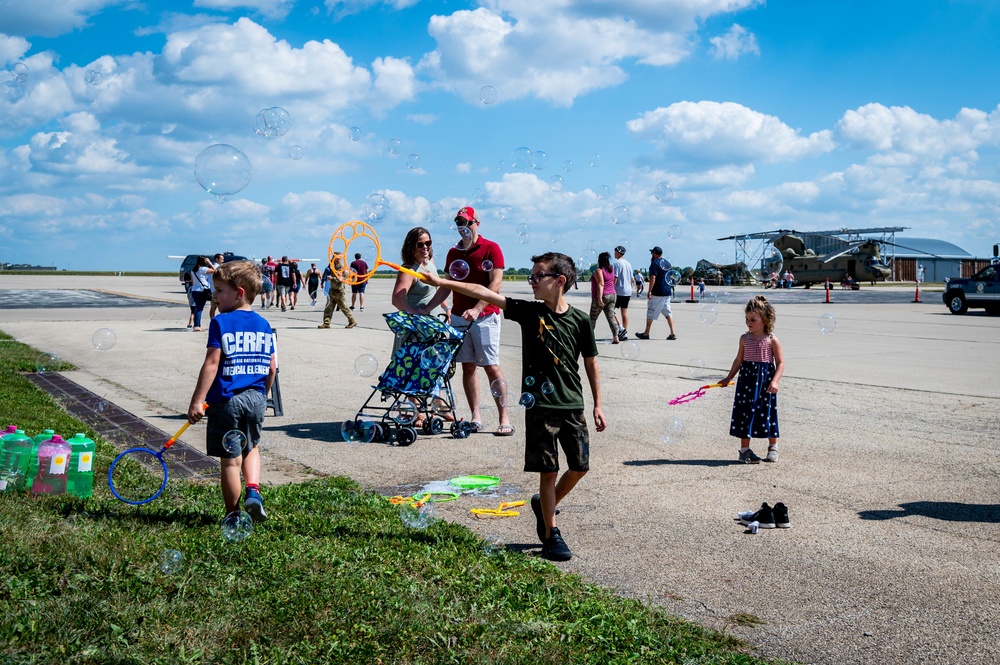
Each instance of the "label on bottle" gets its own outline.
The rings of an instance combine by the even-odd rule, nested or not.
[[[65,474],[68,463],[68,455],[62,454],[57,454],[52,456],[48,473],[51,475],[61,475]]]
[[[93,452],[83,452],[79,454],[77,472],[89,472],[92,470],[93,460]]]

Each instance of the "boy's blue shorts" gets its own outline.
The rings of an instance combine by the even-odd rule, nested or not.
[[[223,458],[233,458],[248,454],[260,441],[267,397],[257,389],[249,389],[235,395],[229,402],[212,403],[206,412],[207,418],[206,451],[209,456]],[[223,439],[226,433],[233,430],[237,430],[245,434],[246,438],[242,452],[234,454],[227,452],[223,445]]]
[[[558,449],[561,445],[566,458],[567,467],[572,471],[585,472],[589,471],[589,433],[582,409],[547,409],[543,407],[536,407],[525,411],[525,423],[526,439],[524,472],[555,472],[559,470]]]

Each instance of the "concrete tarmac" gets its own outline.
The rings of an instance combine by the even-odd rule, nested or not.
[[[715,319],[698,304],[673,304],[678,340],[666,341],[666,321],[654,322],[652,340],[611,346],[606,321],[597,320],[602,394],[609,429],[591,433],[592,471],[562,504],[558,523],[575,557],[560,568],[745,640],[762,655],[813,663],[998,663],[1000,648],[991,633],[1000,611],[995,590],[1000,577],[998,476],[1000,320],[978,311],[950,316],[936,292],[913,304],[913,286],[831,292],[833,303],[825,304],[823,290],[766,291],[732,287],[730,303],[717,305]],[[468,508],[531,496],[538,477],[521,472],[523,414],[511,414],[518,431],[512,438],[478,434],[464,440],[421,435],[413,446],[349,445],[338,440],[339,422],[352,417],[371,392],[374,378],[356,375],[353,361],[364,352],[377,356],[380,369],[387,364],[393,338],[384,321],[392,280],[372,281],[358,327],[347,331],[338,312],[331,330],[317,330],[322,312],[302,297],[296,311],[263,311],[278,332],[284,417],[266,419],[263,450],[267,481],[281,482],[312,473],[345,475],[382,492],[412,492],[427,483],[463,474],[486,473],[502,477],[504,496],[464,498],[437,506],[441,515],[528,552],[537,549],[530,509],[512,520],[475,520]],[[0,276],[0,329],[41,351],[57,354],[81,369],[66,375],[167,432],[175,430],[177,413],[185,412],[204,351],[205,334],[186,332],[185,294],[175,278]],[[743,330],[743,304],[756,292],[773,300],[787,367],[779,395],[781,460],[776,464],[736,465],[737,440],[728,435],[733,392],[720,388],[687,405],[670,407],[668,400],[722,376],[731,365]],[[734,519],[738,511],[755,510],[764,501],[788,505],[792,527],[748,534]],[[511,386],[520,379],[520,338],[517,324],[503,323],[501,365]],[[118,340],[110,350],[95,350],[91,337],[100,327],[114,330]],[[630,333],[643,329],[645,299],[632,300]],[[589,285],[568,293],[570,304],[589,310]],[[530,299],[526,283],[504,283],[504,294]],[[204,425],[190,428],[184,441],[203,446]],[[498,425],[496,406],[483,409],[487,433]],[[824,335],[818,324],[823,313],[835,316],[835,328]],[[460,415],[469,416],[459,379],[454,382]],[[489,386],[480,372],[480,392],[489,402]]]

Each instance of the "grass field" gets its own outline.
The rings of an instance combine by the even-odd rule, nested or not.
[[[226,542],[220,532],[221,502],[216,485],[172,481],[164,495],[146,507],[135,508],[115,501],[102,480],[115,451],[20,374],[33,371],[37,352],[0,333],[0,420],[17,424],[31,435],[49,427],[60,433],[86,432],[99,443],[95,496],[87,500],[0,493],[0,663],[629,663],[763,663],[732,638],[702,628],[563,573],[545,561],[507,550],[493,551],[466,528],[440,521],[425,530],[408,529],[383,497],[362,491],[348,478],[331,478],[265,489],[270,519],[241,543]],[[183,553],[181,570],[170,574],[160,571],[160,556],[169,548]]]

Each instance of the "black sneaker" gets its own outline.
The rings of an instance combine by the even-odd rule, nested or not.
[[[542,512],[540,501],[540,495],[537,493],[531,497],[530,504],[533,512],[536,518],[536,531],[539,541],[544,544],[545,540],[545,533],[546,529]],[[557,508],[555,512],[556,516],[560,514],[560,510]]]
[[[635,336],[638,339],[644,340],[648,340],[650,336],[644,333],[636,333]]]
[[[670,340],[675,340],[677,339],[675,334],[672,333],[665,339]]]
[[[749,464],[758,464],[761,462],[761,458],[752,451],[752,449],[749,449],[745,452],[739,452],[739,462]]]
[[[751,514],[740,519],[741,524],[748,526],[753,522],[758,522],[759,528],[768,529],[772,529],[776,527],[774,513],[771,507],[765,501],[759,510]]]
[[[553,527],[549,538],[545,540],[542,546],[542,556],[547,559],[553,561],[567,561],[571,559],[572,554],[562,537],[558,527]]]
[[[773,512],[774,525],[778,528],[790,528],[790,524],[788,516],[788,512],[787,508],[783,503],[779,502],[774,505]]]

